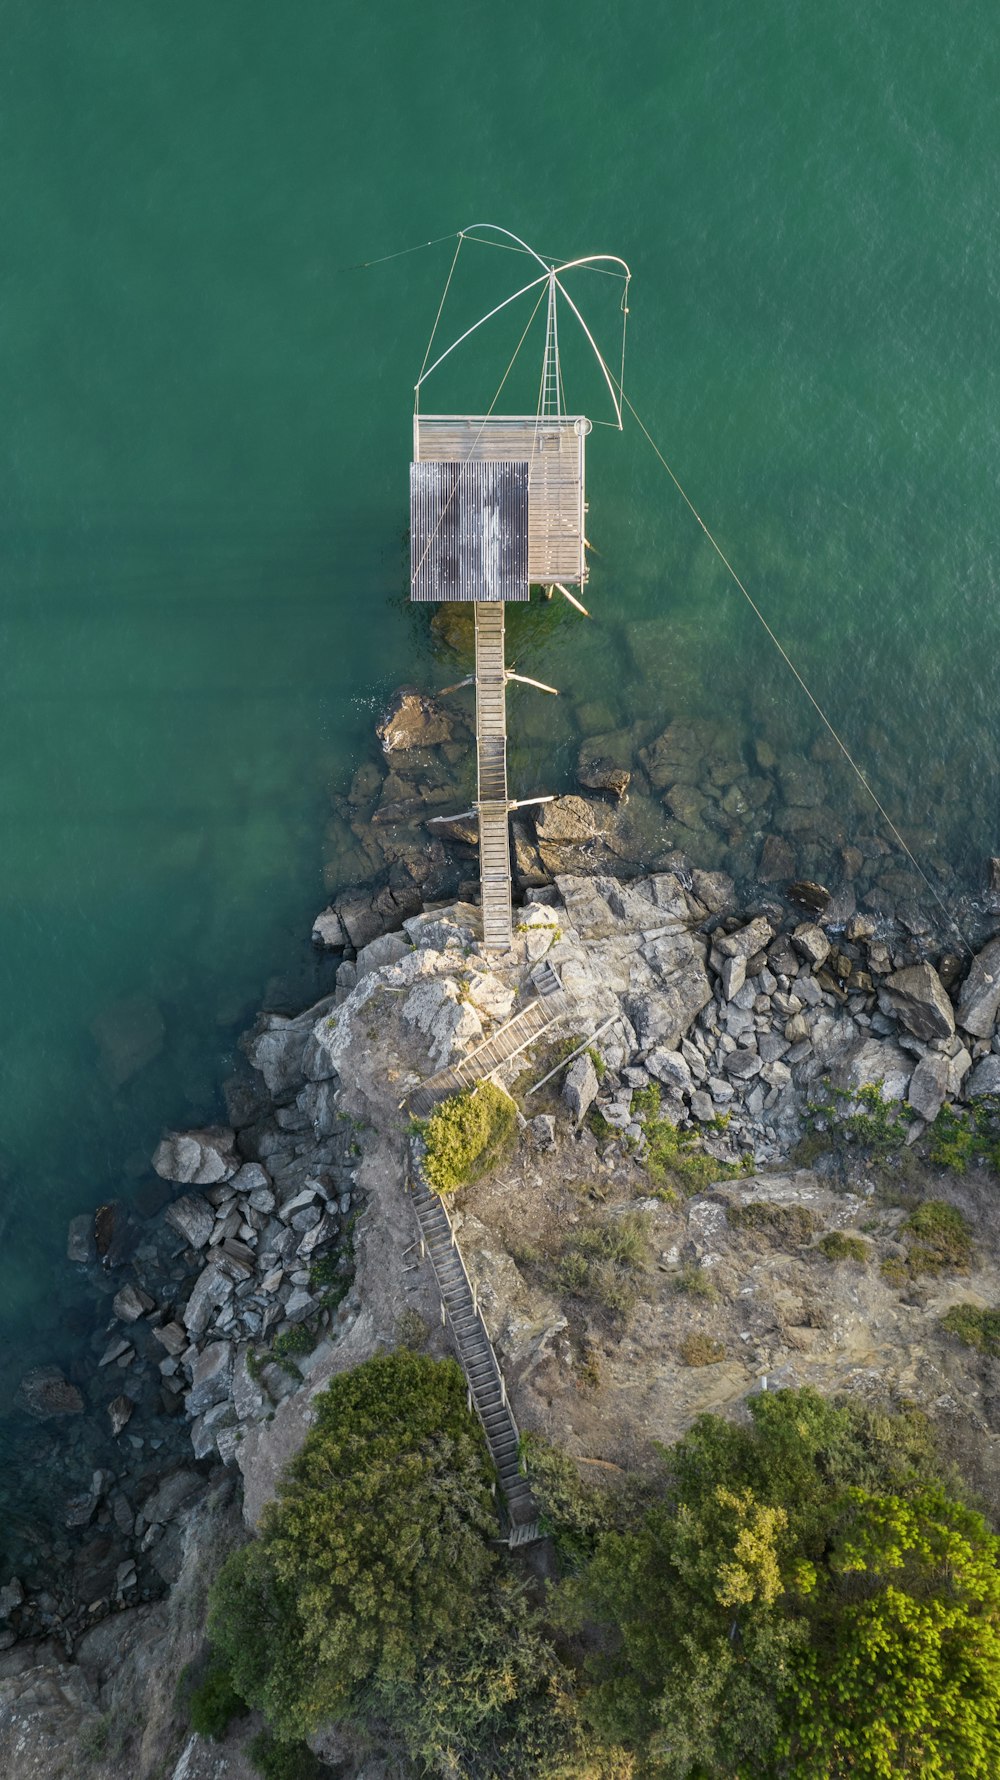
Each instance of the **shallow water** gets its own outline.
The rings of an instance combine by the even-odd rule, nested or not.
[[[361,271],[351,267],[486,216],[557,252],[622,252],[634,269],[626,384],[638,411],[936,881],[978,884],[983,855],[998,848],[994,667],[1000,636],[995,501],[998,421],[997,56],[993,12],[978,0],[939,21],[903,3],[827,9],[724,3],[665,14],[637,4],[297,6],[292,14],[241,7],[45,6],[4,0],[0,103],[4,229],[0,713],[0,991],[3,1393],[39,1358],[70,1364],[91,1313],[63,1257],[67,1217],[139,1186],[161,1127],[214,1115],[237,1035],[256,1006],[304,1003],[324,985],[307,934],[320,902],[328,798],[369,750],[373,717],[394,684],[456,677],[403,597],[411,391],[453,249],[447,243]],[[768,720],[790,759],[815,739],[816,718],[635,428],[594,431],[589,456],[592,626],[554,608],[536,615],[518,641],[518,668],[563,688],[558,717],[512,695],[513,770],[522,793],[572,782],[580,702],[611,695],[619,718],[724,715],[750,740]],[[488,401],[524,322],[509,317],[440,389],[440,406]],[[472,247],[462,257],[444,327],[512,288],[523,262]],[[92,1027],[134,999],[152,1061],[116,1088]],[[599,382],[570,347],[570,404],[607,419]],[[511,392],[534,405],[537,357]],[[614,311],[596,282],[592,302],[607,336]],[[844,785],[844,821],[872,829]],[[27,1472],[8,1467],[8,1497],[25,1497]]]

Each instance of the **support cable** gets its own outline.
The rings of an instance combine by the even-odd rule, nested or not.
[[[964,949],[971,954],[973,950],[936,888],[918,861],[856,760],[826,714],[721,547],[696,508],[631,402],[619,385],[621,397],[673,484],[732,579],[740,590],[774,646],[791,672],[901,849],[942,911],[948,924],[958,937]]]

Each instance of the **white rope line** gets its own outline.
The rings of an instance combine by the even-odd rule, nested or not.
[[[343,270],[354,270],[367,269],[373,266],[377,266],[407,255],[454,239],[454,233],[450,233],[445,236],[437,238],[364,262],[359,262]]]
[[[415,570],[411,570],[411,580],[419,575],[450,505],[458,490],[465,470],[473,459],[475,451],[526,338],[546,292],[544,283],[530,316],[482,422],[465,459],[461,462],[459,474],[447,498]]]
[[[939,893],[918,861],[847,746],[829,719],[738,574],[691,500],[624,391],[620,389],[622,398],[675,487],[722,563],[750,606],[774,646],[791,672],[887,826],[899,846],[941,909],[949,925],[958,936],[964,948],[971,953],[972,948]]]
[[[459,231],[452,263],[443,290],[423,360],[417,386],[417,398],[419,402],[419,386],[432,349],[433,344],[463,243],[463,234]]]

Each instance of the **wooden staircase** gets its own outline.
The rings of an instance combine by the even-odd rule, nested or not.
[[[468,1383],[470,1402],[481,1421],[503,1493],[509,1525],[509,1542],[512,1546],[527,1544],[540,1537],[537,1505],[519,1466],[519,1435],[507,1398],[504,1380],[447,1212],[441,1198],[427,1187],[419,1168],[412,1169],[411,1196],[421,1238],[422,1253],[429,1256],[439,1290],[444,1316],[449,1324],[460,1361]]]
[[[554,969],[545,961],[531,974],[537,995],[458,1063],[427,1078],[409,1097],[408,1104],[411,1114],[417,1118],[426,1118],[441,1101],[491,1076],[505,1063],[535,1042],[551,1026],[567,1012],[572,1004]]]

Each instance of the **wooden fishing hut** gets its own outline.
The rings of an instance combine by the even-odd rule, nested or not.
[[[568,588],[584,586],[588,575],[585,529],[585,443],[592,424],[585,416],[562,413],[562,378],[559,361],[557,303],[560,270],[517,243],[544,267],[543,275],[514,297],[541,286],[540,298],[549,297],[538,410],[534,415],[424,415],[419,412],[420,385],[450,352],[496,312],[482,318],[421,374],[417,389],[410,482],[411,599],[420,603],[448,601],[472,605],[474,613],[478,816],[484,945],[490,950],[508,952],[512,942],[510,812],[522,806],[509,795],[506,759],[506,683],[518,678],[548,694],[557,690],[506,669],[504,638],[504,604],[528,602],[532,584],[559,591],[582,612],[586,610]]]

